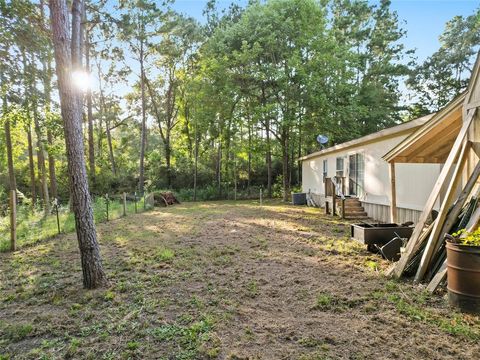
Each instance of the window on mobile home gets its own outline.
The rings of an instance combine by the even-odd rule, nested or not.
[[[323,179],[324,183],[326,178],[327,178],[328,172],[328,161],[329,160],[325,159],[323,161]]]
[[[340,157],[336,158],[336,176],[339,177],[343,177],[344,175],[344,159],[343,157]]]

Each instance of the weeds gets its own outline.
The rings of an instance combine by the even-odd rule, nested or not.
[[[4,336],[8,339],[14,342],[16,342],[20,341],[24,339],[30,334],[32,333],[34,329],[32,325],[30,324],[9,324],[11,325],[6,325],[3,329]]]
[[[317,295],[315,303],[311,310],[331,311],[338,312],[342,312],[356,307],[362,304],[368,300],[365,298],[347,298],[333,295],[333,294],[322,292]]]
[[[249,297],[254,298],[258,295],[258,283],[254,280],[253,280],[249,282],[246,287],[248,294]]]
[[[428,305],[431,295],[426,291],[409,291],[408,294],[401,288],[400,284],[394,281],[390,281],[386,283],[384,291],[377,291],[372,293],[372,297],[379,301],[385,300],[392,304],[399,313],[414,321],[430,324],[451,335],[460,336],[476,341],[480,340],[480,324],[473,326],[466,321],[466,316],[455,312],[448,316],[444,316],[431,310]]]
[[[172,250],[167,248],[163,248],[157,252],[156,258],[158,261],[167,262],[171,262],[175,255],[175,252]]]
[[[163,343],[167,342],[174,348],[182,350],[176,352],[174,359],[196,359],[198,356],[201,349],[205,349],[205,345],[210,339],[210,333],[213,327],[213,323],[211,319],[206,317],[201,320],[186,326],[177,323],[169,324],[165,324],[151,330],[151,334],[154,338]]]

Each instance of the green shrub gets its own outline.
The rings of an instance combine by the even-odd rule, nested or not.
[[[462,229],[459,231],[453,234],[454,240],[453,242],[461,245],[472,246],[480,246],[480,228],[470,233],[466,232],[466,229]]]

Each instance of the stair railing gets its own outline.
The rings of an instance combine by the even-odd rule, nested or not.
[[[335,191],[337,195],[338,196],[343,200],[345,200],[345,195],[343,194],[341,181],[340,180],[340,184],[338,180],[337,181],[337,176],[333,176],[331,179],[331,180],[335,187]]]

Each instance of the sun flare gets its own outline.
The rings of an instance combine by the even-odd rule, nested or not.
[[[92,79],[89,73],[83,70],[77,70],[72,72],[72,81],[75,87],[84,92],[88,91],[91,87],[92,83]]]

